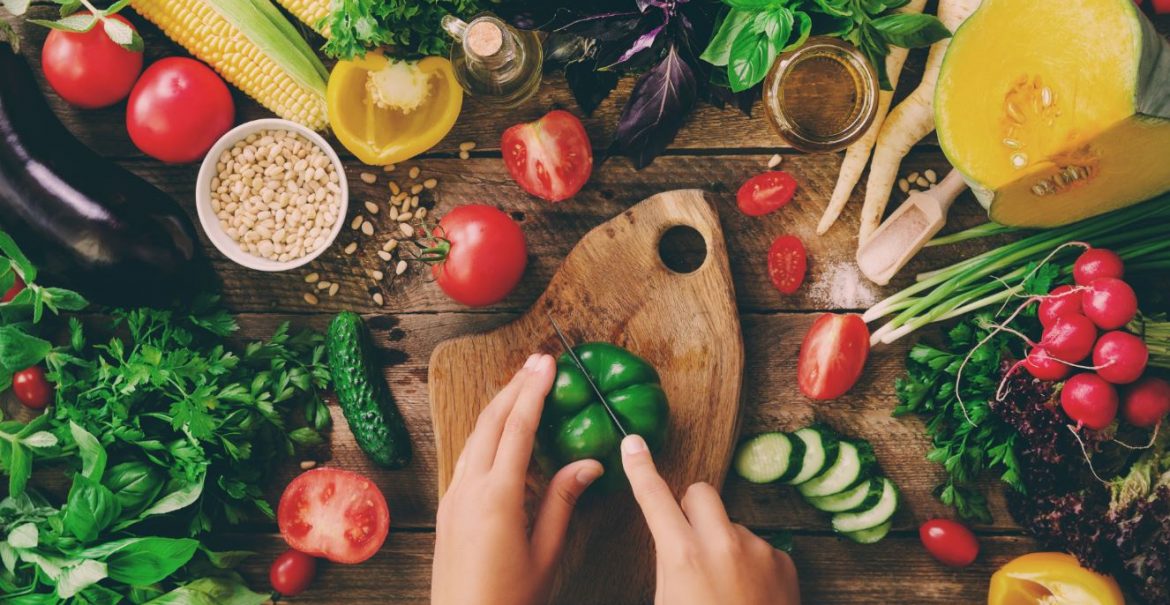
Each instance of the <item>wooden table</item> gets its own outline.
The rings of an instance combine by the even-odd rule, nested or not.
[[[806,329],[820,312],[859,311],[908,284],[908,276],[970,256],[979,246],[959,245],[924,253],[887,288],[875,287],[861,276],[853,262],[861,194],[857,191],[838,224],[823,238],[814,232],[836,180],[841,154],[804,155],[786,148],[755,109],[755,117],[701,105],[665,155],[639,172],[623,157],[600,162],[585,189],[570,201],[553,205],[528,196],[509,178],[497,145],[503,129],[559,106],[580,113],[562,78],[554,75],[521,109],[500,113],[467,101],[456,129],[434,149],[387,174],[344,155],[351,191],[351,210],[338,243],[310,265],[287,273],[268,274],[247,270],[222,257],[203,237],[204,246],[222,281],[224,301],[238,317],[244,338],[264,338],[282,321],[323,329],[335,312],[350,308],[368,316],[388,381],[416,445],[415,462],[400,472],[375,469],[357,449],[337,407],[331,446],[319,456],[319,463],[356,470],[375,479],[392,508],[393,529],[384,549],[361,566],[327,565],[301,603],[428,603],[437,498],[435,453],[427,390],[427,365],[432,349],[445,338],[493,328],[514,319],[537,298],[568,251],[590,229],[657,191],[701,187],[716,206],[726,231],[746,350],[743,433],[795,429],[816,419],[873,444],[884,471],[901,487],[904,501],[889,538],[874,546],[857,546],[831,533],[827,518],[810,507],[789,487],[752,485],[731,476],[722,492],[733,519],[764,535],[791,531],[805,604],[982,603],[991,571],[1012,558],[1036,548],[1007,512],[998,483],[986,484],[995,522],[978,528],[983,551],[975,565],[957,571],[937,564],[920,548],[916,528],[926,518],[953,515],[931,495],[941,476],[940,467],[923,459],[930,445],[917,418],[892,419],[895,378],[901,374],[909,341],[874,349],[862,380],[846,397],[817,404],[800,395],[794,384],[797,352]],[[423,201],[438,215],[467,202],[500,206],[522,225],[530,247],[529,267],[516,291],[500,304],[472,310],[448,300],[425,271],[412,267],[404,276],[375,283],[369,273],[385,267],[375,254],[393,227],[384,212],[372,217],[382,236],[364,237],[347,226],[364,201],[387,202],[389,180],[408,183],[407,170],[416,166],[441,184]],[[166,166],[139,153],[124,131],[124,105],[94,112],[70,108],[49,91],[54,110],[87,145],[129,168],[176,198],[194,219],[194,187],[198,165]],[[734,191],[743,181],[762,170],[777,151],[801,187],[787,208],[762,218],[747,218],[735,208]],[[796,295],[782,296],[769,284],[765,254],[772,240],[780,234],[798,234],[809,249],[808,281]],[[227,538],[233,546],[258,550],[243,572],[255,589],[267,587],[267,566],[284,547],[274,527],[266,524]],[[605,149],[632,84],[628,77],[585,123],[596,149]],[[902,170],[946,172],[946,160],[932,138],[912,150]],[[184,52],[134,15],[147,43],[147,61]],[[341,284],[339,293],[312,306],[303,299],[310,271]],[[986,218],[968,194],[952,210],[951,228],[971,226]],[[26,56],[37,66],[45,29],[24,27]],[[238,123],[270,114],[236,91]],[[299,469],[294,459],[274,482],[272,498]],[[916,52],[903,80],[916,83],[923,62]],[[459,143],[477,142],[469,160],[458,159]],[[363,183],[358,174],[368,171],[379,176],[374,186]],[[359,252],[346,256],[341,250],[350,241],[359,241]],[[383,293],[385,306],[374,305],[373,292]]]

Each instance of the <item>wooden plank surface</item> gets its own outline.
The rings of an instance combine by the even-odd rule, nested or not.
[[[732,278],[738,297],[745,350],[744,433],[795,428],[819,419],[846,434],[871,440],[885,472],[901,486],[905,505],[895,519],[895,532],[877,547],[859,547],[830,535],[827,518],[806,506],[791,489],[728,479],[723,492],[731,517],[761,533],[795,530],[795,553],[806,604],[977,603],[985,599],[988,576],[1000,563],[1034,548],[1007,513],[998,483],[987,483],[995,524],[979,528],[984,552],[973,567],[955,572],[931,561],[919,545],[914,530],[926,518],[952,515],[930,495],[942,473],[923,458],[929,446],[918,419],[891,419],[894,379],[901,374],[908,342],[875,349],[861,382],[847,396],[829,403],[809,402],[794,389],[796,350],[816,311],[864,308],[908,283],[913,272],[937,267],[978,253],[987,243],[933,250],[919,259],[889,287],[878,288],[862,280],[852,261],[861,195],[857,190],[840,223],[826,237],[816,238],[813,230],[835,182],[841,154],[800,155],[784,149],[784,165],[802,185],[790,207],[759,220],[744,217],[734,208],[735,187],[762,169],[773,151],[785,147],[758,114],[751,119],[734,111],[700,106],[664,157],[638,172],[622,157],[600,163],[587,187],[573,200],[552,206],[526,195],[510,180],[499,158],[497,141],[504,128],[558,106],[577,111],[562,77],[548,78],[535,100],[503,115],[469,102],[455,130],[433,150],[368,187],[356,178],[366,169],[345,153],[355,201],[386,202],[388,177],[403,182],[406,169],[415,164],[441,184],[425,202],[438,214],[467,202],[491,203],[507,210],[524,228],[530,248],[529,269],[517,290],[501,304],[471,312],[447,300],[426,274],[413,268],[398,281],[374,284],[368,275],[379,266],[374,253],[381,241],[362,241],[358,254],[345,256],[340,248],[356,236],[347,229],[340,242],[307,268],[286,274],[261,274],[238,268],[205,245],[221,281],[227,306],[240,316],[242,339],[266,337],[281,320],[323,330],[333,312],[347,307],[368,314],[385,374],[417,446],[415,463],[399,472],[375,469],[357,449],[336,406],[331,403],[335,426],[330,444],[302,457],[367,473],[384,490],[394,513],[394,529],[385,549],[361,567],[327,565],[311,591],[296,600],[305,603],[373,602],[427,603],[437,496],[437,461],[428,402],[427,365],[434,347],[445,339],[498,327],[517,318],[543,291],[566,254],[584,234],[637,201],[662,190],[693,187],[707,190],[726,231]],[[193,217],[195,166],[168,166],[143,157],[130,142],[124,126],[124,104],[96,112],[71,109],[49,92],[50,104],[82,141],[141,175],[175,197]],[[808,283],[796,296],[782,297],[768,283],[764,254],[773,238],[786,232],[803,237],[811,261]],[[265,589],[267,566],[284,545],[263,522],[246,534],[219,537],[233,547],[254,547],[259,553],[244,570],[254,588]],[[628,77],[585,124],[596,148],[605,148],[633,82]],[[312,270],[342,284],[341,292],[315,306],[303,302],[303,276]],[[904,170],[944,169],[946,160],[930,138],[907,158]],[[183,52],[133,15],[146,40],[148,61]],[[984,216],[968,195],[952,210],[951,229],[979,224]],[[236,91],[238,121],[270,115]],[[45,30],[25,27],[27,55],[36,64]],[[270,492],[273,499],[299,468],[293,459],[275,475]],[[470,161],[455,159],[458,143],[470,140],[480,144]],[[923,57],[915,52],[903,80],[912,87]],[[39,473],[35,481],[51,488],[63,483],[54,473]],[[382,292],[388,302],[380,309],[369,299],[373,290]],[[391,228],[383,212],[377,219],[382,236]],[[1161,19],[1160,30],[1167,31],[1170,19]]]

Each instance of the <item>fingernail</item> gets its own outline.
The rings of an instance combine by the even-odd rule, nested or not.
[[[622,442],[622,451],[626,454],[637,454],[647,450],[647,445],[643,438],[636,434],[627,436]]]
[[[532,354],[527,359],[523,367],[524,369],[529,370],[533,368],[536,364],[537,360],[540,358],[540,354]]]
[[[576,475],[576,480],[583,486],[588,486],[601,477],[605,470],[599,465],[589,465],[579,471]]]

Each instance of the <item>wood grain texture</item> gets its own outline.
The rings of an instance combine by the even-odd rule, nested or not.
[[[1011,536],[983,536],[979,558],[973,565],[959,570],[942,566],[928,556],[914,532],[894,533],[877,545],[859,546],[830,535],[795,535],[793,557],[797,564],[803,604],[812,605],[973,605],[985,602],[989,577],[998,567],[1016,557],[1037,549],[1030,539]],[[292,602],[305,605],[334,605],[340,603],[386,603],[400,605],[421,605],[428,603],[434,535],[428,532],[392,532],[384,548],[372,559],[359,566],[322,564],[315,584]],[[244,575],[255,588],[267,586],[267,566],[285,548],[282,540],[276,535],[248,535],[224,538],[232,548],[249,548],[259,553],[244,564]],[[647,605],[651,601],[630,595],[613,601],[609,605]],[[579,572],[599,582],[604,581],[591,569]],[[552,604],[561,605],[567,601],[557,600]]]
[[[677,494],[699,480],[720,487],[726,474],[738,430],[744,354],[722,230],[716,213],[697,190],[667,192],[653,196],[586,234],[572,250],[532,309],[514,322],[487,333],[459,338],[439,344],[431,357],[429,383],[440,495],[447,489],[457,459],[482,409],[533,351],[557,354],[562,350],[546,314],[554,316],[572,342],[610,341],[644,358],[659,371],[671,412],[665,445],[654,455],[661,473]],[[590,493],[578,504],[554,591],[557,603],[612,604],[632,595],[650,596],[653,588],[652,541],[630,492]],[[670,270],[659,255],[659,241],[670,228],[680,227],[696,230],[706,244],[706,256],[695,271],[684,274]]]

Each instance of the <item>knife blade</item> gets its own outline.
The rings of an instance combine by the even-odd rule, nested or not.
[[[553,318],[550,312],[545,312],[564,349],[574,363],[577,368],[582,374],[605,410],[621,434],[626,438],[629,434],[590,374],[572,347],[564,333]]]

